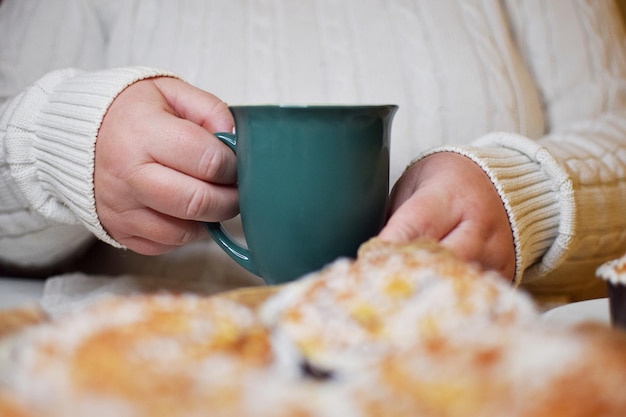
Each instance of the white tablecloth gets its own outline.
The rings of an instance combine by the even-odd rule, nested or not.
[[[246,271],[221,250],[213,240],[208,238],[180,248],[163,256],[142,256],[130,251],[116,249],[100,242],[87,252],[75,266],[76,270],[44,279],[21,279],[9,277],[0,277],[0,309],[12,308],[31,303],[38,303],[48,312],[52,314],[78,306],[96,297],[114,294],[131,294],[160,291],[186,292],[210,294],[248,286],[263,285],[263,281],[258,277]],[[240,224],[236,218],[226,224],[228,230],[238,241],[244,242]]]
[[[39,279],[28,279],[8,277],[0,277],[0,309],[18,308],[27,305],[39,304],[43,295],[45,280]]]

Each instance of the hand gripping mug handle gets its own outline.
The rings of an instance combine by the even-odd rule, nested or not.
[[[219,246],[235,261],[241,266],[252,273],[258,275],[257,269],[251,259],[249,250],[235,241],[220,222],[204,222],[205,226],[209,233]],[[236,147],[237,139],[235,134],[220,132],[214,134],[217,138],[230,148],[236,154]]]

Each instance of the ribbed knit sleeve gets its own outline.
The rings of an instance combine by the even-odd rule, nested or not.
[[[453,151],[471,158],[489,175],[504,203],[514,232],[517,261],[516,283],[523,283],[537,293],[576,293],[594,285],[594,269],[605,260],[622,255],[626,242],[626,90],[626,36],[615,5],[608,1],[586,2],[577,0],[575,7],[571,1],[509,0],[507,4],[517,41],[541,91],[548,120],[548,130],[542,137],[532,140],[513,133],[491,133],[468,145],[438,148],[427,152]],[[531,20],[530,16],[546,16],[544,20]]]
[[[541,259],[553,268],[560,257],[572,234],[572,221],[575,210],[572,186],[569,177],[549,153],[536,142],[516,134],[500,132],[487,135],[469,146],[453,146],[438,148],[425,153],[422,157],[438,152],[455,152],[470,158],[486,172],[496,188],[503,202],[513,229],[516,254],[516,273],[514,281],[518,286],[529,266]],[[561,221],[562,217],[571,221]]]
[[[3,186],[5,190],[11,190],[12,200],[7,191],[1,203],[6,207],[11,206],[12,217],[18,210],[22,212],[22,227],[34,232],[42,228],[41,223],[56,224],[81,224],[99,238],[114,246],[122,246],[107,234],[99,222],[95,207],[93,179],[95,143],[100,125],[109,106],[116,96],[129,85],[141,79],[159,76],[174,76],[166,71],[142,67],[130,67],[91,72],[82,72],[71,69],[55,71],[46,75],[3,106],[2,123],[0,130],[0,139],[3,149],[1,164],[9,167]],[[25,233],[23,239],[29,238]]]

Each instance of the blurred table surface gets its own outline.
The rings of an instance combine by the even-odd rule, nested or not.
[[[28,305],[38,304],[43,294],[45,282],[43,279],[17,278],[13,277],[0,277],[0,309],[5,309],[16,308]]]
[[[550,309],[543,313],[541,317],[542,321],[546,321],[556,323],[560,323],[566,325],[588,320],[610,324],[608,304],[608,300],[605,298],[572,303]],[[6,277],[0,277],[0,310],[36,305],[40,302],[44,292],[45,279]]]

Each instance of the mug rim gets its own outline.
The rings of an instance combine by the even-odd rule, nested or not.
[[[229,108],[237,108],[246,109],[250,108],[257,109],[263,108],[270,109],[277,109],[281,108],[288,109],[304,109],[327,110],[356,109],[398,109],[400,105],[394,104],[299,104],[296,103],[292,104],[242,104],[228,105]]]

